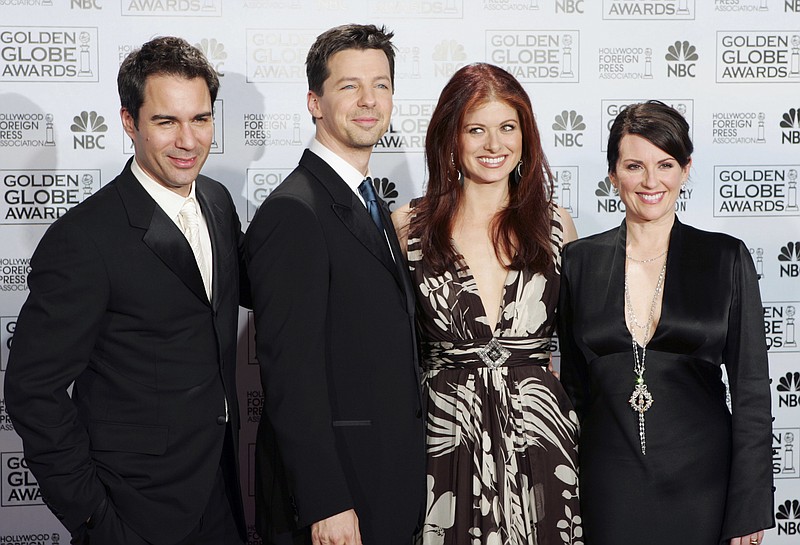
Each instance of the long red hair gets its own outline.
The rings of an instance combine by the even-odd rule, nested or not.
[[[454,221],[463,197],[460,175],[459,137],[466,113],[491,101],[504,102],[516,110],[522,132],[521,177],[512,171],[509,181],[509,201],[506,208],[497,213],[492,223],[492,239],[497,257],[501,263],[510,259],[509,269],[543,272],[554,255],[550,240],[551,228],[552,174],[543,151],[530,100],[522,86],[511,74],[496,66],[484,63],[466,65],[455,73],[442,91],[428,127],[425,146],[427,167],[429,177],[425,194],[415,208],[412,229],[420,234],[423,254],[436,273],[442,273],[449,264],[459,257],[452,243],[451,236]]]

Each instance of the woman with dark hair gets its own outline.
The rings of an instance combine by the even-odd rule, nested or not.
[[[707,545],[758,545],[773,522],[770,395],[766,344],[757,276],[748,249],[741,241],[725,234],[705,232],[680,223],[674,206],[689,173],[693,148],[686,120],[674,109],[656,100],[631,106],[619,113],[611,128],[607,150],[609,177],[626,209],[621,227],[577,241],[565,248],[559,306],[561,377],[581,420],[580,453],[582,512],[588,545],[607,545],[627,543]],[[724,363],[729,381],[731,410],[727,406],[721,367]]]
[[[442,91],[427,132],[426,153],[429,176],[425,195],[397,211],[393,216],[402,242],[406,242],[410,270],[417,292],[417,316],[427,397],[428,505],[422,540],[425,544],[501,543],[534,545],[582,543],[577,488],[576,415],[558,380],[548,370],[559,281],[561,245],[576,236],[570,215],[552,202],[552,176],[544,155],[529,98],[517,80],[506,71],[488,64],[471,64],[457,71]]]

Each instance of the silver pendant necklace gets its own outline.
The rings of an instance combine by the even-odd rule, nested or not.
[[[648,319],[644,326],[640,325],[636,318],[631,301],[628,280],[627,269],[625,273],[624,289],[625,305],[629,321],[634,361],[633,371],[636,376],[635,386],[629,400],[630,407],[638,413],[640,442],[642,454],[646,456],[645,423],[644,413],[652,406],[654,400],[644,380],[646,348],[654,319],[655,308],[663,286],[666,268],[666,259],[665,257],[658,279],[650,307]],[[640,359],[635,333],[636,328],[644,329],[642,341],[642,354]]]
[[[643,259],[638,259],[633,257],[626,254],[626,259],[639,263],[649,263],[657,260],[662,257],[666,254],[668,250],[663,250],[665,251],[658,255],[651,258]]]

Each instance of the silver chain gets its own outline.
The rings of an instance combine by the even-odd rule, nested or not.
[[[639,263],[649,263],[657,260],[662,257],[666,254],[668,250],[665,250],[665,251],[658,255],[654,257],[646,259],[638,259],[631,256],[626,253],[626,259]]]
[[[655,310],[659,295],[662,291],[666,268],[666,259],[665,257],[658,279],[650,307],[647,323],[643,326],[638,324],[631,300],[628,280],[627,269],[625,273],[624,289],[625,305],[630,324],[631,339],[634,358],[634,372],[636,376],[636,383],[628,404],[638,413],[640,442],[642,454],[646,455],[645,425],[644,413],[652,406],[653,398],[648,389],[643,377],[645,371],[646,347],[650,339],[650,330],[654,321]],[[642,354],[640,359],[635,332],[637,327],[645,330],[642,340]],[[666,251],[662,255],[649,261],[665,255]]]

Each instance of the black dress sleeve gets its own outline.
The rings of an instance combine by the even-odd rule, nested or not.
[[[560,363],[560,375],[562,383],[580,419],[583,419],[586,406],[589,402],[589,371],[588,364],[582,352],[578,347],[574,335],[574,306],[572,284],[575,279],[571,278],[571,271],[580,269],[577,262],[580,258],[580,254],[574,251],[574,245],[567,244],[563,249],[559,301],[557,315],[557,326],[561,358]]]
[[[723,354],[730,386],[732,407],[732,462],[722,535],[723,540],[745,535],[774,526],[773,483],[771,460],[771,436],[772,422],[770,402],[768,359],[763,320],[763,312],[756,272],[747,248],[740,241],[733,267],[733,287],[726,342]]]

